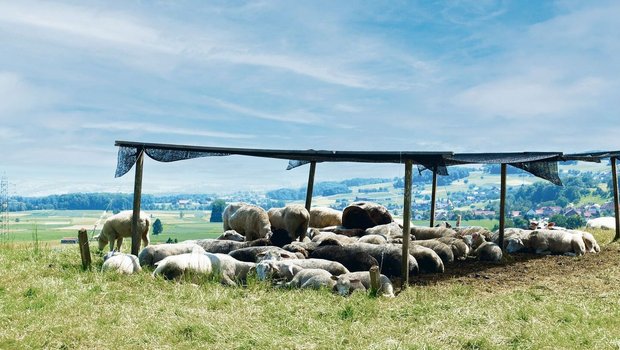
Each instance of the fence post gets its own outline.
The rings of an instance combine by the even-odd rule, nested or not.
[[[87,231],[83,228],[78,231],[78,242],[81,256],[82,266],[84,270],[90,269],[91,265],[91,258]]]
[[[371,293],[372,296],[376,296],[380,287],[380,283],[379,281],[380,277],[380,273],[379,268],[377,265],[373,265],[370,269],[369,271],[370,275]]]

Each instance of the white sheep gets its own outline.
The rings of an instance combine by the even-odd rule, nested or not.
[[[351,272],[347,274],[343,274],[338,276],[333,276],[332,279],[336,281],[335,288],[338,294],[345,296],[349,295],[357,289],[361,289],[363,291],[371,289],[370,271],[359,271],[357,272]],[[394,289],[392,284],[388,277],[382,274],[379,276],[379,290],[377,291],[377,295],[388,297],[394,297]]]
[[[589,219],[586,223],[586,228],[598,229],[609,230],[615,230],[615,217],[598,217],[600,218]]]
[[[101,270],[102,272],[109,271],[114,271],[123,274],[130,274],[142,271],[142,270],[137,257],[131,254],[125,254],[118,252],[113,251],[108,253],[104,257],[104,261]]]
[[[204,253],[205,251],[201,246],[191,243],[176,243],[172,244],[162,244],[150,245],[142,249],[138,255],[139,261],[141,266],[154,266],[158,262],[169,256],[195,252],[196,253]]]
[[[255,268],[256,264],[251,262],[244,262],[236,259],[227,254],[215,253],[217,254],[209,253],[204,253],[211,261],[212,273],[220,278],[221,283],[225,285],[236,286],[238,281],[244,283],[247,279],[248,273]]]
[[[258,263],[256,266],[257,275],[259,280],[264,280],[270,277],[276,279],[283,278],[289,282],[300,269],[322,269],[327,271],[333,275],[338,275],[346,273],[350,271],[340,263],[334,261],[323,259],[311,258],[309,259],[299,259],[277,260],[264,260]]]
[[[236,231],[234,230],[227,230],[215,239],[220,240],[228,240],[232,241],[241,242],[245,241],[245,237]]]
[[[586,252],[591,253],[596,253],[600,252],[601,249],[599,245],[594,237],[591,233],[585,231],[575,230],[566,230],[569,232],[573,234],[581,236],[584,242],[586,250]]]
[[[114,242],[116,241],[117,244],[116,251],[120,251],[124,236],[125,237],[132,237],[131,227],[132,223],[133,211],[123,211],[107,218],[99,235],[95,237],[98,241],[99,250],[103,250],[109,242],[110,247],[110,251],[114,251]],[[142,242],[143,247],[149,246],[149,234],[150,220],[148,215],[144,212],[140,212],[140,216],[138,222],[138,229]]]
[[[303,241],[306,235],[308,228],[310,217],[308,210],[302,205],[296,204],[288,205],[283,208],[272,208],[267,211],[272,231],[280,229],[287,231],[290,238],[293,241],[299,238],[299,241]]]
[[[338,210],[327,207],[312,207],[309,212],[310,218],[309,223],[309,227],[316,228],[322,228],[332,226],[342,226],[342,212]]]
[[[530,233],[529,238],[530,247],[534,250],[536,254],[552,254],[577,255],[583,255],[586,250],[582,236],[559,230],[535,230]]]
[[[271,226],[267,212],[262,208],[254,205],[243,203],[235,203],[227,205],[223,213],[223,226],[224,230],[234,230],[245,236],[245,241],[251,241],[260,238],[269,237],[271,234]]]
[[[325,240],[328,239],[332,239],[341,243],[342,244],[348,244],[357,242],[358,240],[357,238],[351,237],[336,233],[327,231],[322,231],[319,233],[314,235],[312,239],[312,242],[320,243]]]
[[[156,268],[153,273],[153,276],[158,276],[160,275],[169,280],[178,279],[187,274],[194,274],[206,276],[210,275],[212,272],[212,265],[211,260],[207,255],[198,253],[187,253],[183,254],[169,256],[156,263]]]
[[[388,239],[384,236],[379,234],[371,234],[360,237],[358,241],[360,243],[367,243],[380,245],[381,244],[386,244],[388,243]]]
[[[291,288],[305,288],[316,289],[327,288],[331,290],[334,286],[336,282],[332,279],[333,275],[325,270],[321,269],[303,269],[297,273],[290,282],[286,283],[285,286]]]

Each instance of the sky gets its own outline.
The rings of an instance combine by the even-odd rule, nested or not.
[[[455,0],[451,1],[46,1],[0,1],[0,174],[9,180],[11,194],[29,196],[76,192],[132,192],[134,171],[114,179],[118,150],[115,140],[225,147],[288,149],[489,152],[618,150],[620,129],[620,1]],[[234,156],[188,160],[165,164],[145,159],[143,193],[220,193],[302,186],[308,179],[308,166],[286,171],[287,161]],[[403,165],[335,163],[317,165],[316,182],[355,177],[393,177],[404,175]]]

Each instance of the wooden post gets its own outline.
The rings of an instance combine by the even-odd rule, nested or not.
[[[378,291],[380,287],[380,281],[379,283],[380,277],[380,273],[379,268],[377,265],[373,265],[369,270],[370,276],[371,292],[370,290],[372,296],[376,296]]]
[[[503,250],[504,242],[505,220],[505,212],[506,190],[506,181],[507,165],[502,163],[501,166],[501,175],[500,196],[499,231],[498,244]]]
[[[434,227],[435,225],[435,219],[436,201],[437,179],[437,167],[433,168],[432,190],[431,206],[430,219],[430,227]]]
[[[620,240],[620,222],[619,195],[618,182],[616,164],[616,157],[611,157],[610,159],[612,167],[612,173],[614,200],[615,225],[616,232],[613,241],[616,241]]]
[[[410,221],[411,217],[411,201],[412,179],[412,160],[407,159],[405,165],[405,180],[403,214],[403,236],[401,269],[402,277],[402,290],[406,289],[409,283],[409,243],[411,227]]]
[[[308,211],[310,211],[312,201],[313,187],[315,175],[316,165],[316,161],[311,161],[310,166],[308,182],[306,198],[305,206]]]
[[[141,234],[138,230],[138,223],[140,216],[140,212],[143,170],[144,153],[144,149],[140,148],[138,151],[138,155],[136,163],[135,175],[134,190],[133,206],[132,223],[131,229],[132,235],[132,239],[131,254],[138,256],[137,255],[139,254],[141,238]]]
[[[83,228],[78,231],[78,242],[81,256],[82,266],[84,270],[90,269],[91,265],[91,258],[88,239],[88,235],[86,229]]]

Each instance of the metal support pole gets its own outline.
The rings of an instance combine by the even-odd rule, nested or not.
[[[614,199],[615,226],[616,231],[613,241],[617,241],[620,240],[620,217],[619,212],[620,214],[619,203],[619,195],[618,182],[616,164],[616,157],[611,157],[610,159],[612,167],[612,175]]]
[[[403,214],[403,233],[402,256],[402,264],[401,268],[402,278],[402,290],[406,289],[409,283],[409,243],[411,227],[410,221],[411,217],[411,201],[412,179],[412,160],[406,160],[405,165],[405,180]]]
[[[140,212],[142,184],[143,167],[144,155],[144,150],[140,148],[138,151],[138,156],[136,161],[135,178],[134,187],[133,210],[132,221],[131,225],[132,239],[131,253],[137,256],[140,248],[141,234],[138,230],[138,221],[140,217]]]
[[[433,169],[432,190],[431,206],[430,217],[430,227],[434,227],[435,225],[435,218],[436,202],[437,180],[437,169],[435,166]]]
[[[504,242],[505,221],[506,189],[506,182],[507,164],[501,164],[501,175],[500,196],[499,231],[498,244],[503,250]]]
[[[313,187],[315,175],[316,165],[316,161],[312,161],[310,164],[309,176],[308,181],[307,192],[306,197],[305,206],[308,211],[310,211],[312,201]]]

